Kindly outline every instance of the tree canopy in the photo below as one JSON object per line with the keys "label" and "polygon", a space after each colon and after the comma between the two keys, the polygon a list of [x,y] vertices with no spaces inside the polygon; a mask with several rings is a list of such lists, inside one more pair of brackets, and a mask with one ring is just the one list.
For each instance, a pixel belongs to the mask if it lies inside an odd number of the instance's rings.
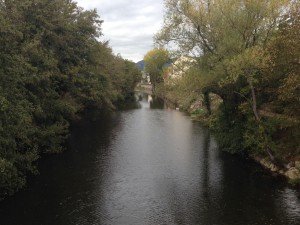
{"label": "tree canopy", "polygon": [[150,74],[150,79],[151,83],[155,86],[158,84],[163,82],[163,74],[165,66],[169,61],[169,54],[167,50],[162,48],[155,48],[146,53],[145,57],[144,55],[145,67],[145,71]]}
{"label": "tree canopy", "polygon": [[[179,87],[191,93],[207,94],[214,93],[220,96],[224,100],[221,109],[223,115],[219,115],[217,125],[219,130],[227,132],[230,137],[224,143],[241,150],[240,143],[248,143],[245,147],[259,150],[268,149],[279,150],[278,140],[281,141],[282,123],[278,118],[285,118],[289,121],[297,121],[299,117],[299,110],[294,107],[299,98],[299,38],[299,1],[247,0],[165,0],[165,15],[163,27],[155,36],[155,41],[158,45],[173,50],[172,54],[192,56],[198,62],[191,74],[187,76],[180,82]],[[297,131],[288,139],[296,152],[298,143],[294,141]],[[298,125],[288,123],[284,129],[296,130],[292,127]]]}
{"label": "tree canopy", "polygon": [[0,198],[11,194],[25,185],[27,173],[37,173],[35,161],[44,154],[61,152],[66,138],[67,138],[70,121],[84,109],[89,108],[113,108],[115,102],[127,98],[132,95],[134,87],[140,77],[139,71],[135,67],[134,63],[114,55],[107,42],[101,42],[98,38],[102,35],[101,26],[103,22],[95,10],[84,10],[71,0],[6,0],[0,2]]}

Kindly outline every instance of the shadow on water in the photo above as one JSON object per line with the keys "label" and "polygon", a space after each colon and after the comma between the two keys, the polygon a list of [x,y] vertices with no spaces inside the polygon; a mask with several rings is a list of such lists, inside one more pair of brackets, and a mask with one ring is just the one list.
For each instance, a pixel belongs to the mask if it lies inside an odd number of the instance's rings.
{"label": "shadow on water", "polygon": [[97,206],[92,203],[95,197],[93,193],[102,183],[98,176],[103,176],[100,170],[97,175],[98,163],[102,163],[110,154],[108,147],[112,138],[112,132],[120,126],[117,113],[99,112],[91,111],[85,113],[82,119],[76,122],[72,126],[72,130],[69,142],[69,149],[62,154],[49,156],[39,161],[39,167],[40,175],[33,178],[26,188],[18,193],[14,196],[0,203],[0,224],[5,225],[54,224],[75,224],[73,215],[77,215],[78,224],[93,224],[98,221],[100,217],[96,214]]}
{"label": "shadow on water", "polygon": [[153,97],[153,99],[154,100],[150,101],[150,108],[153,109],[163,109],[165,105],[163,100],[161,98]]}

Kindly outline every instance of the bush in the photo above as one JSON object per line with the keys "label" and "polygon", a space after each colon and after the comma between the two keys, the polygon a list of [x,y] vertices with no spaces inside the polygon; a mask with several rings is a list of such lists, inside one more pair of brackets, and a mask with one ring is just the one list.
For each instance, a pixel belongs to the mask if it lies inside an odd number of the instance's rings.
{"label": "bush", "polygon": [[0,158],[0,197],[4,197],[10,195],[11,195],[16,191],[23,187],[26,183],[25,176],[17,170],[17,168],[10,162],[4,159]]}
{"label": "bush", "polygon": [[243,145],[243,136],[245,128],[244,124],[245,118],[240,114],[235,111],[228,111],[225,107],[223,103],[222,103],[217,114],[215,119],[211,122],[211,127],[215,134],[218,143],[221,148],[226,151],[232,153],[244,153],[245,149]]}

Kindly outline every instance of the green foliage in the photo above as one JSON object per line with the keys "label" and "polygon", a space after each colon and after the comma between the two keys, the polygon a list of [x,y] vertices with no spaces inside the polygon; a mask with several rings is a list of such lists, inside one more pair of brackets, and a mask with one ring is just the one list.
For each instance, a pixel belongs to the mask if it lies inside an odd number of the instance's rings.
{"label": "green foliage", "polygon": [[298,105],[300,104],[300,65],[299,61],[300,57],[300,41],[299,37],[300,33],[300,1],[295,1],[290,10],[284,17],[285,19],[280,25],[278,34],[269,44],[267,50],[270,59],[269,64],[265,73],[266,75],[262,81],[266,90],[263,94],[269,97],[270,105],[275,112],[283,113],[297,119],[300,119],[300,113]]}
{"label": "green foliage", "polygon": [[76,115],[86,108],[114,108],[113,103],[132,94],[140,75],[133,62],[128,61],[112,54],[107,42],[99,42],[97,38],[101,35],[101,27],[102,21],[95,10],[82,10],[74,1],[66,0],[16,0],[12,1],[0,1],[0,198],[12,194],[26,184],[27,173],[37,173],[35,163],[38,158],[46,154],[61,152],[68,134],[70,122]]}
{"label": "green foliage", "polygon": [[245,129],[244,123],[241,121],[246,121],[242,114],[237,113],[234,109],[227,109],[223,102],[221,105],[215,120],[211,122],[211,127],[214,132],[220,147],[224,150],[231,153],[242,153],[246,150],[242,144],[243,142],[243,132]]}
{"label": "green foliage", "polygon": [[208,117],[209,113],[208,113],[207,109],[203,108],[198,108],[194,110],[190,113],[191,118],[202,122],[203,124],[204,125],[208,125],[209,127],[209,122]]}
{"label": "green foliage", "polygon": [[145,65],[145,70],[150,76],[150,80],[154,87],[158,84],[163,82],[163,78],[164,68],[165,64],[169,62],[169,55],[168,51],[162,48],[155,48],[146,53],[148,54],[146,54],[144,57]]}
{"label": "green foliage", "polygon": [[293,179],[289,180],[289,184],[292,186],[297,187],[300,185],[300,179],[299,178],[297,179]]}
{"label": "green foliage", "polygon": [[256,121],[252,114],[251,108],[249,106],[241,106],[244,107],[242,111],[246,119],[244,123],[244,130],[242,131],[243,137],[243,141],[242,143],[244,147],[249,153],[258,154],[263,154],[267,148],[272,149],[273,153],[276,154],[277,147],[274,141],[275,134],[278,129],[279,125],[278,121],[271,118],[263,118],[260,122]]}
{"label": "green foliage", "polygon": [[191,115],[198,116],[196,115],[201,115],[202,114],[204,110],[202,109],[195,109],[197,110],[192,111]]}
{"label": "green foliage", "polygon": [[179,102],[191,103],[193,99],[197,99],[196,95],[204,97],[204,102],[210,110],[208,94],[213,93],[221,97],[223,102],[218,114],[213,116],[212,125],[220,141],[220,146],[231,152],[244,152],[281,155],[290,155],[295,157],[299,148],[299,126],[300,66],[299,61],[300,55],[300,32],[300,8],[299,1],[245,0],[218,0],[214,1],[170,0],[165,0],[165,19],[162,29],[155,35],[155,42],[159,45],[170,49],[171,54],[193,56],[197,64],[180,79],[166,86],[166,96]]}
{"label": "green foliage", "polygon": [[19,173],[17,168],[13,165],[13,163],[7,160],[3,159],[0,158],[0,196],[5,196],[13,194],[14,192],[15,191],[19,189],[25,185],[25,177],[24,175]]}
{"label": "green foliage", "polygon": [[204,95],[204,102],[208,111],[209,114],[211,114],[211,103],[209,95],[209,93],[205,92]]}
{"label": "green foliage", "polygon": [[139,81],[141,80],[141,73],[140,71],[133,62],[126,60],[124,60],[118,56],[117,56],[114,61],[114,66],[113,64],[114,71],[111,75],[113,82],[114,87],[118,90],[118,94],[119,100],[128,100],[133,98],[134,96],[134,89]]}

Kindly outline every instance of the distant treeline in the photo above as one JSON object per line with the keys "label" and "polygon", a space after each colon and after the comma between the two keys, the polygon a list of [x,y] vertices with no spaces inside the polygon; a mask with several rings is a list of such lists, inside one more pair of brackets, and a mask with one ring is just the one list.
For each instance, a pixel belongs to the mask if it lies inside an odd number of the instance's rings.
{"label": "distant treeline", "polygon": [[126,60],[114,55],[107,42],[101,42],[98,38],[102,35],[101,30],[102,21],[95,10],[84,10],[71,0],[8,0],[0,2],[0,155],[0,198],[12,194],[26,184],[26,175],[38,173],[35,162],[44,154],[61,152],[69,131],[70,122],[78,113],[87,108],[99,109],[108,108],[113,109],[115,103],[131,97],[135,86],[140,79],[140,73],[133,62]]}

